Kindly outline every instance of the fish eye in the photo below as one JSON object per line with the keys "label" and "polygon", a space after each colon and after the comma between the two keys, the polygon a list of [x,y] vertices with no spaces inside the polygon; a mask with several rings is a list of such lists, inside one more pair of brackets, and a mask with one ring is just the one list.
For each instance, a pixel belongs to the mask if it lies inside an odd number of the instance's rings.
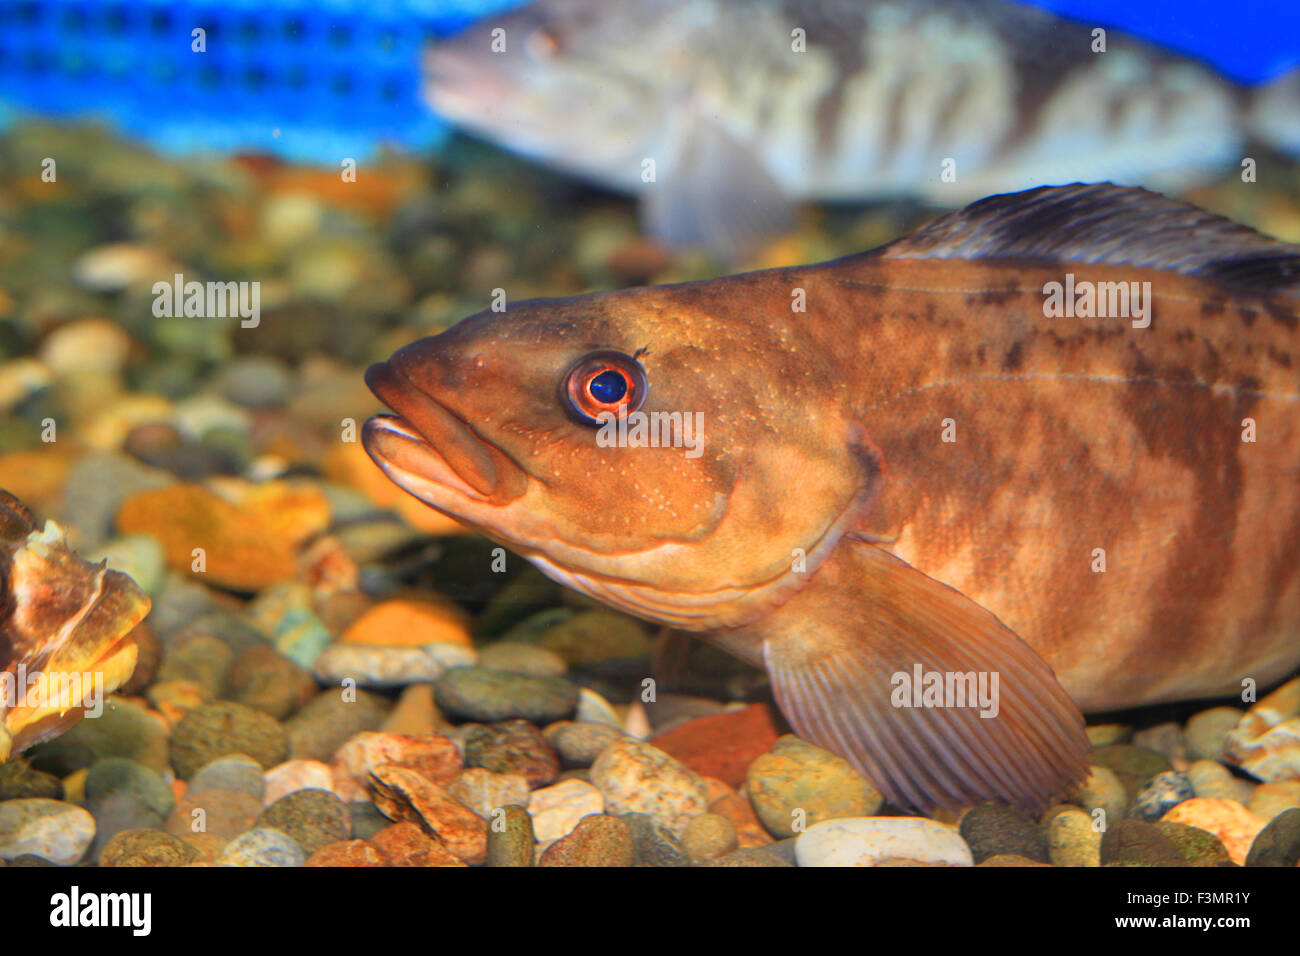
{"label": "fish eye", "polygon": [[579,423],[590,426],[598,426],[602,424],[598,417],[604,413],[614,414],[629,413],[641,407],[647,395],[648,387],[645,371],[637,360],[621,352],[605,350],[588,354],[573,365],[562,380],[561,399],[569,415]]}

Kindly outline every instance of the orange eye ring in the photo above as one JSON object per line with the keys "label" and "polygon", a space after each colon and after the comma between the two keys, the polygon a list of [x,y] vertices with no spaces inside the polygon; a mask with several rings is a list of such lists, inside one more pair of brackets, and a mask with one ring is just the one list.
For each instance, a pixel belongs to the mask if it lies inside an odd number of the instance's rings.
{"label": "orange eye ring", "polygon": [[604,350],[587,354],[569,369],[561,383],[561,399],[567,411],[578,423],[594,427],[602,425],[599,416],[605,413],[617,415],[636,411],[644,403],[648,390],[645,371],[635,359],[623,353],[611,350]]}

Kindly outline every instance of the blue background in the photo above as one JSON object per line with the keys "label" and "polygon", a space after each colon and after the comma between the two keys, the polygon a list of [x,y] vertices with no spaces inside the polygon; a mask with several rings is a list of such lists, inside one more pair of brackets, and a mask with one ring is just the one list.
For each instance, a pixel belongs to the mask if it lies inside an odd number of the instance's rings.
{"label": "blue background", "polygon": [[[19,112],[42,115],[98,117],[170,153],[203,150],[267,150],[295,160],[334,165],[340,156],[363,157],[384,141],[421,150],[437,143],[448,131],[419,100],[419,50],[431,39],[461,28],[472,19],[519,4],[511,0],[0,0],[0,123]],[[1173,0],[1146,3],[1121,0],[1039,0],[1037,5],[1088,22],[1126,29],[1164,46],[1205,59],[1238,81],[1260,81],[1300,65],[1300,2],[1296,0]],[[197,24],[208,30],[208,52],[198,59],[190,50],[190,30]],[[608,0],[611,11],[638,0]]]}

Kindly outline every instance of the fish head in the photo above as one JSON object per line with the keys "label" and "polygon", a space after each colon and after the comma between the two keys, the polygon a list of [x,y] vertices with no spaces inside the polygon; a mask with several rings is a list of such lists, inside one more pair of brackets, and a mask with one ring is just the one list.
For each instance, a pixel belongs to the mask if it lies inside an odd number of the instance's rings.
{"label": "fish head", "polygon": [[782,324],[757,325],[745,311],[746,296],[692,296],[669,286],[558,300],[539,300],[473,316],[439,335],[417,340],[366,371],[371,390],[396,413],[369,419],[362,434],[365,448],[382,470],[405,491],[527,557],[554,579],[635,615],[687,630],[711,630],[748,621],[797,590],[874,497],[880,471],[867,439],[827,397],[830,372],[795,355],[789,369],[780,367]]}
{"label": "fish head", "polygon": [[659,135],[663,112],[656,106],[673,85],[673,75],[686,76],[686,65],[671,62],[681,48],[677,12],[693,6],[688,0],[649,0],[621,7],[615,17],[605,0],[544,0],[474,25],[462,33],[431,45],[424,59],[424,96],[435,112],[471,132],[533,158],[549,162],[621,190],[638,186],[639,158],[648,155]]}

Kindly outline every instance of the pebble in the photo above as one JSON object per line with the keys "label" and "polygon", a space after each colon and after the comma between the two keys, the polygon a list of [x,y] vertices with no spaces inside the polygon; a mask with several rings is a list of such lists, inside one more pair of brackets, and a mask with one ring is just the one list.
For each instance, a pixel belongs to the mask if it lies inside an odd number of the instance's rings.
{"label": "pebble", "polygon": [[959,833],[969,846],[976,864],[996,854],[1013,854],[1044,863],[1050,862],[1048,845],[1037,822],[1023,811],[1005,805],[990,803],[979,803],[960,816]]}
{"label": "pebble", "polygon": [[304,867],[384,867],[390,865],[387,854],[379,848],[362,839],[352,839],[331,843],[318,849],[305,860]]}
{"label": "pebble", "polygon": [[1086,726],[1086,734],[1093,747],[1102,747],[1117,743],[1127,743],[1132,739],[1133,727],[1127,724],[1113,723]]}
{"label": "pebble", "polygon": [[1263,783],[1256,787],[1247,804],[1252,813],[1265,820],[1271,820],[1283,812],[1292,808],[1300,808],[1300,781],[1278,781]]}
{"label": "pebble", "polygon": [[739,849],[731,853],[707,862],[703,865],[709,867],[791,867],[796,865],[769,847],[751,847]]}
{"label": "pebble", "polygon": [[1210,760],[1199,760],[1192,763],[1186,771],[1186,775],[1192,786],[1196,797],[1236,800],[1244,804],[1249,802],[1254,789],[1252,784],[1233,775],[1231,771],[1220,763]]}
{"label": "pebble", "polygon": [[1089,775],[1082,783],[1070,791],[1068,798],[1071,802],[1079,805],[1092,816],[1099,810],[1103,815],[1103,824],[1107,826],[1124,817],[1128,804],[1128,797],[1123,784],[1115,773],[1105,766],[1093,765],[1089,767]]}
{"label": "pebble", "polygon": [[1102,834],[1093,824],[1093,820],[1087,812],[1075,807],[1063,808],[1049,819],[1047,829],[1048,860],[1055,866],[1078,867],[1099,867]]}
{"label": "pebble", "polygon": [[199,685],[210,700],[222,695],[235,655],[228,644],[215,637],[195,634],[178,639],[167,646],[157,677],[159,681],[176,680],[191,680]]}
{"label": "pebble", "polygon": [[1130,744],[1117,744],[1095,749],[1092,756],[1093,762],[1111,769],[1124,787],[1130,806],[1138,791],[1157,774],[1172,770],[1172,764],[1163,754]]}
{"label": "pebble", "polygon": [[309,671],[271,647],[259,645],[245,648],[235,660],[228,677],[229,699],[267,714],[278,721],[284,721],[308,702],[317,692],[316,682]]}
{"label": "pebble", "polygon": [[235,358],[219,372],[215,385],[222,395],[231,402],[249,409],[267,409],[282,406],[288,401],[293,389],[293,374],[286,363],[277,357],[265,355],[249,355]]}
{"label": "pebble", "polygon": [[1133,735],[1132,744],[1164,755],[1176,770],[1184,769],[1189,761],[1189,746],[1181,726],[1176,722],[1166,722],[1138,731]]}
{"label": "pebble", "polygon": [[923,864],[954,866],[973,866],[975,862],[970,848],[954,827],[931,820],[917,817],[849,817],[822,821],[809,826],[794,842],[795,859],[799,866],[876,866],[886,861],[902,860]]}
{"label": "pebble", "polygon": [[24,855],[36,856],[58,865],[72,865],[84,856],[95,835],[95,821],[87,810],[69,803],[45,798],[22,798],[0,802],[0,859],[11,860]]}
{"label": "pebble", "polygon": [[652,738],[652,743],[703,776],[719,779],[736,788],[745,782],[750,765],[776,745],[778,734],[772,713],[766,704],[758,703],[733,711],[692,719]]}
{"label": "pebble", "polygon": [[467,768],[445,787],[450,796],[489,822],[501,807],[509,805],[528,807],[530,800],[528,781],[522,776],[510,774],[499,774],[480,768]]}
{"label": "pebble", "polygon": [[1258,779],[1265,781],[1300,780],[1300,715],[1285,720],[1270,727],[1260,735],[1248,738],[1243,730],[1231,733],[1225,740],[1225,760],[1239,767]]}
{"label": "pebble", "polygon": [[296,759],[311,759],[330,762],[338,748],[357,733],[376,730],[386,717],[389,707],[387,700],[362,690],[346,691],[339,689],[329,689],[315,696],[284,725],[289,737],[290,757]]}
{"label": "pebble", "polygon": [[265,793],[264,769],[254,759],[241,754],[232,754],[212,761],[202,767],[190,778],[187,793],[196,794],[208,789],[230,790],[249,794],[260,801]]}
{"label": "pebble", "polygon": [[558,721],[547,726],[544,730],[544,736],[555,749],[566,767],[575,768],[589,767],[607,746],[626,735],[621,729],[606,724],[566,721]]}
{"label": "pebble", "polygon": [[504,806],[499,822],[495,821],[488,832],[486,864],[491,867],[530,867],[534,865],[536,842],[531,818],[528,812],[517,806]]}
{"label": "pebble", "polygon": [[569,779],[552,786],[538,789],[527,796],[525,805],[531,818],[535,837],[538,841],[545,842],[559,839],[572,831],[584,816],[605,813],[605,800],[600,790],[591,784],[581,780]]}
{"label": "pebble", "polygon": [[95,835],[86,858],[97,861],[105,845],[120,832],[127,830],[164,829],[165,818],[145,804],[140,798],[130,793],[122,792],[107,796],[86,806],[95,819]]}
{"label": "pebble", "polygon": [[352,789],[341,793],[336,792],[337,775],[331,766],[319,761],[307,760],[288,760],[264,772],[262,776],[263,793],[261,799],[262,805],[267,807],[294,792],[310,789],[331,791],[341,798],[353,798]]}
{"label": "pebble", "polygon": [[601,608],[572,614],[543,630],[537,638],[538,645],[560,656],[570,667],[591,670],[607,676],[618,673],[642,674],[653,644],[641,622],[615,611]]}
{"label": "pebble", "polygon": [[9,762],[0,764],[0,802],[16,799],[29,798],[43,798],[55,800],[63,800],[65,796],[65,784],[57,776],[34,769],[23,758],[11,758]]}
{"label": "pebble", "polygon": [[130,793],[159,815],[165,817],[170,813],[175,803],[172,788],[159,773],[135,761],[124,758],[109,757],[96,762],[89,770],[84,782],[84,792],[87,802],[93,802],[118,792]]}
{"label": "pebble", "polygon": [[690,866],[691,859],[683,847],[679,836],[648,814],[639,812],[622,814],[621,818],[627,823],[632,833],[635,847],[637,864],[658,867]]}
{"label": "pebble", "polygon": [[1184,733],[1187,742],[1189,757],[1193,760],[1208,760],[1219,761],[1223,759],[1223,746],[1226,735],[1237,726],[1243,714],[1242,710],[1234,707],[1218,706],[1200,712],[1194,715],[1187,721]]}
{"label": "pebble", "polygon": [[1175,847],[1190,865],[1199,867],[1234,866],[1225,847],[1215,835],[1199,828],[1167,820],[1156,823],[1156,827]]}
{"label": "pebble", "polygon": [[168,729],[162,718],[139,703],[118,697],[109,697],[99,718],[80,721],[62,736],[43,744],[30,755],[34,767],[61,776],[88,767],[98,759],[109,757],[129,758],[162,773],[170,768]]}
{"label": "pebble", "polygon": [[1195,796],[1194,788],[1190,780],[1185,774],[1174,771],[1169,771],[1155,775],[1137,794],[1133,806],[1133,812],[1136,817],[1149,822],[1159,820],[1171,809],[1178,804]]}
{"label": "pebble", "polygon": [[570,833],[550,845],[542,854],[538,862],[539,866],[600,867],[625,867],[634,865],[636,854],[631,832],[626,822],[614,815],[592,815],[582,818]]}
{"label": "pebble", "polygon": [[1181,823],[1213,833],[1223,844],[1233,862],[1244,866],[1251,844],[1265,825],[1265,821],[1255,816],[1240,803],[1234,800],[1196,797],[1181,803],[1166,814],[1163,820]]}
{"label": "pebble", "polygon": [[243,834],[228,843],[218,856],[216,862],[220,864],[245,867],[297,867],[305,865],[306,856],[301,847],[286,834],[278,830],[266,828],[258,828]]}
{"label": "pebble", "polygon": [[1300,864],[1300,809],[1293,808],[1280,813],[1267,824],[1254,839],[1245,860],[1245,866],[1289,867],[1293,868]]}
{"label": "pebble", "polygon": [[458,645],[396,646],[389,647],[365,644],[333,643],[315,659],[314,672],[318,680],[327,684],[337,684],[349,679],[368,689],[391,689],[418,683],[433,683],[447,673],[449,658],[455,667],[467,667],[475,661],[473,651]]}
{"label": "pebble", "polygon": [[334,842],[348,839],[351,835],[351,819],[347,806],[330,791],[318,789],[301,789],[283,796],[264,809],[255,827],[275,829],[287,835],[299,845],[307,856]]}
{"label": "pebble", "polygon": [[1134,819],[1122,819],[1111,824],[1102,834],[1100,859],[1103,865],[1115,864],[1161,866],[1184,866],[1186,861],[1174,843],[1153,824]]}
{"label": "pebble", "polygon": [[789,838],[819,822],[842,817],[866,817],[877,813],[883,804],[883,796],[842,758],[791,735],[780,737],[769,753],[762,755],[750,765],[745,784],[756,815],[770,834],[779,838]]}
{"label": "pebble", "polygon": [[370,607],[346,628],[341,638],[341,642],[389,646],[409,646],[420,647],[431,644],[448,643],[472,650],[473,644],[469,629],[469,621],[464,612],[446,599],[412,598],[383,600]]}
{"label": "pebble", "polygon": [[441,717],[434,702],[432,686],[416,684],[406,687],[401,693],[397,702],[381,726],[381,732],[411,735],[433,734]]}
{"label": "pebble", "polygon": [[89,318],[69,322],[56,328],[47,335],[38,352],[41,361],[57,378],[67,378],[87,374],[121,374],[131,347],[130,337],[120,325],[105,318]]}
{"label": "pebble", "polygon": [[538,723],[547,723],[569,717],[574,711],[579,700],[576,686],[561,678],[550,677],[542,678],[472,667],[449,670],[435,685],[435,700],[439,708],[450,716],[464,720],[494,722],[516,718]]}
{"label": "pebble", "polygon": [[739,845],[737,831],[733,822],[727,817],[712,813],[705,813],[690,820],[681,834],[681,846],[693,862],[700,863],[722,856],[737,849]]}
{"label": "pebble", "polygon": [[485,669],[533,677],[546,678],[562,677],[568,669],[567,662],[559,655],[545,648],[525,643],[499,641],[488,645],[480,651],[478,665]]}
{"label": "pebble", "polygon": [[[369,838],[370,843],[384,853],[393,867],[464,867],[468,865],[430,836],[417,823],[401,822],[388,825]],[[491,838],[490,834],[488,865],[493,865],[491,861]],[[531,866],[531,844],[528,849]]]}
{"label": "pebble", "polygon": [[531,788],[546,786],[554,781],[560,772],[559,758],[538,728],[524,720],[513,720],[490,725],[474,724],[465,725],[461,728],[464,734],[464,760],[467,767],[480,767],[500,774],[518,774],[525,778]]}
{"label": "pebble", "polygon": [[415,736],[378,732],[363,732],[353,736],[336,751],[332,766],[336,789],[347,794],[349,799],[365,799],[371,770],[384,765],[397,765],[414,770],[435,783],[446,786],[458,777],[464,767],[460,751],[450,739],[438,735]]}
{"label": "pebble", "polygon": [[622,722],[617,713],[606,699],[596,692],[584,687],[579,689],[578,705],[573,718],[574,722],[604,724],[622,730]]}
{"label": "pebble", "polygon": [[590,770],[591,783],[603,793],[609,813],[645,812],[679,836],[691,818],[708,811],[707,789],[699,776],[656,747],[630,738],[617,740],[603,751]]}
{"label": "pebble", "polygon": [[196,862],[202,859],[202,855],[197,849],[172,835],[158,830],[138,829],[118,832],[104,847],[99,857],[99,865],[106,867],[170,867]]}
{"label": "pebble", "polygon": [[454,854],[470,865],[482,864],[486,858],[488,824],[478,815],[455,800],[441,787],[412,770],[395,766],[383,766],[375,769],[371,774],[376,804],[386,816],[396,821],[419,822]]}
{"label": "pebble", "polygon": [[254,827],[263,809],[261,801],[250,794],[232,790],[206,789],[196,793],[188,790],[180,797],[166,822],[166,831],[180,838],[195,833],[210,833],[227,842]]}
{"label": "pebble", "polygon": [[284,761],[289,756],[289,740],[284,728],[275,720],[261,711],[230,701],[220,701],[196,708],[185,715],[174,728],[171,741],[171,762],[178,776],[186,780],[204,765],[219,757],[231,754],[245,754],[267,769]]}
{"label": "pebble", "polygon": [[760,846],[773,842],[772,836],[764,829],[747,797],[738,793],[727,793],[713,799],[710,805],[710,812],[726,816],[737,828],[739,847]]}
{"label": "pebble", "polygon": [[363,839],[371,839],[382,830],[390,826],[391,822],[376,806],[367,799],[363,801],[354,801],[348,804],[353,837]]}

